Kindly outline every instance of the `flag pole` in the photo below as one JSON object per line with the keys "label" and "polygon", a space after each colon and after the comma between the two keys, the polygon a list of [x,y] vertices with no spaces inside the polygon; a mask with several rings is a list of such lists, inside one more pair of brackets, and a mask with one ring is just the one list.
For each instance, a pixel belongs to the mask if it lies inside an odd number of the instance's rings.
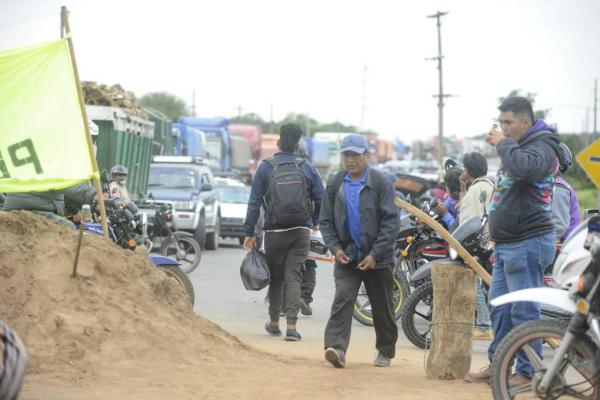
{"label": "flag pole", "polygon": [[[93,147],[83,95],[72,41],[70,28],[66,6],[61,6],[61,22],[65,32],[69,49],[72,64],[77,88],[77,92],[81,113],[84,123],[89,154],[92,162],[92,167],[94,172],[99,175],[97,162],[93,151]],[[108,239],[108,231],[106,211],[104,201],[103,194],[99,178],[94,178],[93,180],[95,185],[101,220],[104,237]]]}

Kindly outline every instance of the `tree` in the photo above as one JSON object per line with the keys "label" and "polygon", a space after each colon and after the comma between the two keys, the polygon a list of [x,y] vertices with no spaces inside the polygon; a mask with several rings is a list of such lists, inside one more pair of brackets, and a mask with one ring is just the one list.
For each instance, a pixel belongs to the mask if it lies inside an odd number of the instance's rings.
{"label": "tree", "polygon": [[144,107],[149,107],[161,112],[174,122],[177,122],[181,116],[188,115],[190,114],[188,106],[184,100],[167,92],[162,91],[160,92],[153,92],[143,95],[140,99],[140,104]]}
{"label": "tree", "polygon": [[508,96],[499,98],[499,102],[501,103],[509,97],[514,97],[518,96],[527,98],[531,103],[534,110],[534,117],[537,121],[537,119],[546,119],[550,113],[550,109],[543,109],[535,110],[535,99],[538,93],[531,92],[527,92],[525,95],[521,93],[522,91],[521,89],[517,89],[511,91]]}

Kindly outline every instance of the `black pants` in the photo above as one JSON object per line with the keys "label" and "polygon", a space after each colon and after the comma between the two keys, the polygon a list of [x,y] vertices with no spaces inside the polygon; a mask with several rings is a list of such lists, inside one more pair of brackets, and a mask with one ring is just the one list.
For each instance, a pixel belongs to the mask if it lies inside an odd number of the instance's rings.
{"label": "black pants", "polygon": [[[269,314],[272,321],[278,321],[283,301],[286,306],[284,310],[288,324],[295,324],[300,307],[302,272],[303,266],[307,258],[309,249],[309,229],[294,229],[283,232],[265,232],[265,251],[270,270],[271,276],[269,291]],[[283,298],[285,286],[285,302]]]}
{"label": "black pants", "polygon": [[312,295],[314,291],[316,284],[316,269],[317,265],[315,260],[310,259],[305,262],[301,286],[301,297],[306,304],[311,304],[313,300]]}
{"label": "black pants", "polygon": [[325,348],[331,347],[346,351],[349,345],[351,330],[353,309],[361,282],[364,283],[372,308],[372,312],[376,337],[376,348],[389,358],[395,357],[395,347],[398,335],[398,329],[394,318],[393,303],[393,277],[392,266],[377,269],[365,272],[356,271],[355,265],[342,266],[336,263],[334,270],[334,274],[336,290],[330,317],[325,330]]}

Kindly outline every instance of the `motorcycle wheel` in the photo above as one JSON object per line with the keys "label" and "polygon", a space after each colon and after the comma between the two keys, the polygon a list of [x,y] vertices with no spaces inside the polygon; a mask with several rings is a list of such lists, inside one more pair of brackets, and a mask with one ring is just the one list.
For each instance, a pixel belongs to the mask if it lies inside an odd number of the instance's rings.
{"label": "motorcycle wheel", "polygon": [[424,349],[430,347],[430,338],[427,337],[430,330],[430,324],[432,320],[433,290],[432,283],[427,281],[416,288],[408,297],[402,309],[401,318],[401,326],[405,335],[409,341],[418,347]]}
{"label": "motorcycle wheel", "polygon": [[[537,397],[535,389],[555,356],[557,350],[566,332],[569,321],[557,320],[537,320],[524,323],[512,329],[501,342],[494,355],[491,372],[491,382],[493,395],[496,400]],[[598,371],[600,367],[600,351],[587,335],[583,334],[575,338],[562,363],[557,374],[551,383],[549,398],[555,399],[561,396],[583,398],[596,400],[600,398],[598,387]],[[514,362],[518,352],[525,352],[538,360],[531,363],[535,371],[531,383],[519,386],[509,386],[509,379],[514,373]],[[542,351],[543,359],[539,358],[531,346],[532,342],[542,340]]]}
{"label": "motorcycle wheel", "polygon": [[195,294],[193,286],[188,276],[184,273],[182,269],[177,266],[173,265],[155,265],[159,268],[164,271],[169,278],[173,279],[184,288],[185,292],[193,307],[195,300]]}
{"label": "motorcycle wheel", "polygon": [[178,251],[175,245],[168,237],[163,240],[160,250],[160,254],[175,259],[180,264],[180,268],[186,273],[188,274],[194,271],[200,263],[202,251],[200,245],[193,237],[187,236],[175,236],[178,245],[181,251]]}
{"label": "motorcycle wheel", "polygon": [[[364,284],[361,284],[353,309],[353,317],[359,322],[368,326],[373,326],[373,318],[371,308],[371,304],[368,297]],[[405,275],[401,273],[394,275],[394,289],[393,293],[394,305],[394,317],[397,321],[400,318],[402,307],[410,291],[408,282]]]}

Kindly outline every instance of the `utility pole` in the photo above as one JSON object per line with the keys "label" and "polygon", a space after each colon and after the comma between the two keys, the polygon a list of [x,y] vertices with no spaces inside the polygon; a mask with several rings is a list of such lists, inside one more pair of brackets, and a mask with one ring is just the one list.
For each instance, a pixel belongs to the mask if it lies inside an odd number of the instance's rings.
{"label": "utility pole", "polygon": [[238,110],[238,118],[241,118],[242,114],[242,111],[243,109],[241,105],[240,105],[234,109]]}
{"label": "utility pole", "polygon": [[271,101],[270,106],[270,122],[269,133],[274,133],[273,129],[274,125],[273,114],[273,104]]}
{"label": "utility pole", "polygon": [[360,128],[361,132],[364,128],[364,119],[366,104],[366,90],[367,68],[367,64],[365,61],[365,64],[363,72],[363,85],[362,89],[361,106],[361,111]]}
{"label": "utility pole", "polygon": [[442,58],[443,60],[441,36],[441,17],[448,14],[448,12],[441,12],[439,11],[435,14],[427,16],[427,18],[437,18],[438,42],[438,56],[427,59],[428,60],[438,60],[439,93],[432,97],[438,97],[438,129],[437,152],[437,160],[441,167],[443,162],[444,152],[443,123],[443,116],[444,98],[453,96],[449,94],[444,94],[443,89]]}
{"label": "utility pole", "polygon": [[593,135],[594,139],[596,139],[598,134],[597,129],[597,79],[595,79],[594,84],[594,108],[593,106],[594,111],[593,118]]}
{"label": "utility pole", "polygon": [[192,116],[196,117],[196,113],[195,96],[195,89],[193,89],[192,96]]}

